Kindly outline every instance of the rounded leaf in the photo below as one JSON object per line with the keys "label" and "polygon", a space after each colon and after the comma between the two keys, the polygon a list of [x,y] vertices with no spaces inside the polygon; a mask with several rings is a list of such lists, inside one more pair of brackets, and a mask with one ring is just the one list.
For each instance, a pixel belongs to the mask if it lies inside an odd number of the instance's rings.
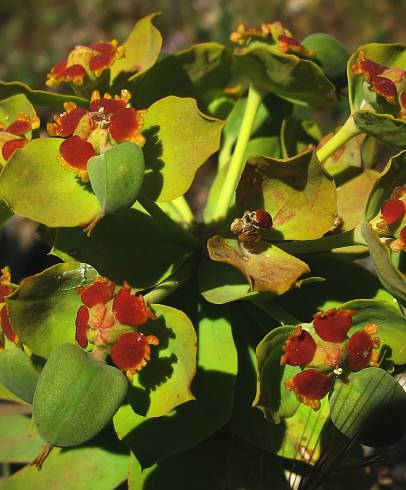
{"label": "rounded leaf", "polygon": [[184,194],[189,188],[198,169],[215,152],[219,149],[221,132],[223,128],[223,122],[207,116],[200,112],[194,99],[169,96],[154,103],[145,114],[143,134],[147,140],[143,149],[144,153],[146,170],[145,179],[142,191],[153,200],[162,201],[170,201]]}
{"label": "rounded leaf", "polygon": [[47,358],[54,348],[66,342],[75,342],[75,323],[77,312],[82,303],[79,295],[76,291],[76,287],[85,287],[93,281],[97,274],[95,270],[86,264],[74,262],[63,264],[58,264],[51,267],[38,274],[25,279],[13,295],[7,298],[7,306],[11,323],[21,342],[27,345],[34,354]]}
{"label": "rounded leaf", "polygon": [[404,435],[406,428],[403,415],[406,408],[406,393],[397,381],[387,372],[379,368],[365,368],[349,376],[348,382],[337,381],[330,399],[330,416],[335,426],[345,435],[350,438],[358,438],[362,444],[373,446],[380,446],[394,443]]}
{"label": "rounded leaf", "polygon": [[59,147],[63,140],[58,138],[44,138],[31,141],[23,148],[15,152],[8,162],[0,177],[0,196],[16,214],[29,218],[51,227],[63,226],[68,227],[82,225],[88,223],[98,215],[100,211],[99,203],[95,195],[87,189],[73,173],[62,166],[59,160]]}
{"label": "rounded leaf", "polygon": [[114,146],[100,155],[95,156],[89,159],[87,168],[92,188],[100,204],[102,211],[107,214],[111,214],[129,208],[135,201],[143,182],[144,174],[144,156],[141,148],[135,143],[128,142]]}
{"label": "rounded leaf", "polygon": [[119,407],[127,392],[128,382],[124,375],[117,369],[102,362],[97,361],[79,347],[71,344],[63,344],[53,351],[42,371],[35,393],[33,404],[33,414],[35,423],[42,438],[50,444],[57,446],[66,447],[78,445],[88,440],[100,432],[111,419]]}
{"label": "rounded leaf", "polygon": [[301,103],[319,104],[323,102],[334,100],[335,96],[335,89],[322,70],[315,62],[290,54],[283,53],[273,46],[258,42],[249,47],[237,48],[234,52],[235,59],[255,86],[260,90],[273,93],[281,97]]}

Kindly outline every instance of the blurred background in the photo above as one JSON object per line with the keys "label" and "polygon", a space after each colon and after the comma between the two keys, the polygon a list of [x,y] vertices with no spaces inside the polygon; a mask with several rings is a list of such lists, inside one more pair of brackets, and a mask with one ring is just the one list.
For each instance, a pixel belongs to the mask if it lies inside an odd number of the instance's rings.
{"label": "blurred background", "polygon": [[0,78],[8,81],[16,79],[26,82],[36,88],[42,88],[49,68],[66,55],[74,45],[115,38],[123,42],[136,21],[141,17],[155,11],[163,13],[157,24],[164,36],[164,49],[170,52],[185,48],[195,42],[211,40],[227,43],[229,34],[239,21],[254,25],[281,19],[297,38],[301,39],[313,32],[321,31],[334,35],[346,45],[350,52],[359,45],[373,41],[406,43],[406,32],[404,25],[406,14],[406,0],[235,0],[17,0],[0,0]]}

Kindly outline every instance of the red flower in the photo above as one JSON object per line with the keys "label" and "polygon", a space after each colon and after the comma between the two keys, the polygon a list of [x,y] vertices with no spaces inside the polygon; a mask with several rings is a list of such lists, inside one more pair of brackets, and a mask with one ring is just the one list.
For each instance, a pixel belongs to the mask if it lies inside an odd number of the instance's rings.
{"label": "red flower", "polygon": [[1,329],[4,334],[11,342],[18,343],[18,338],[14,330],[13,329],[9,318],[7,306],[4,304],[0,312],[0,323]]}
{"label": "red flower", "polygon": [[367,58],[365,52],[361,51],[359,52],[355,65],[354,63],[351,68],[353,73],[360,74],[369,85],[369,88],[380,96],[386,99],[387,102],[396,105],[398,101],[398,88],[406,74],[406,71],[398,67],[387,67]]}
{"label": "red flower", "polygon": [[138,331],[138,327],[142,326],[150,319],[156,319],[155,315],[145,303],[141,295],[132,294],[130,286],[126,283],[116,294],[116,285],[108,279],[97,277],[91,285],[86,288],[78,288],[83,305],[79,308],[76,319],[76,332],[75,337],[76,341],[82,348],[86,348],[89,342],[103,348],[109,349],[113,361],[117,367],[126,371],[129,377],[144,366],[150,358],[150,345],[158,345],[159,341],[154,335],[146,336]]}
{"label": "red flower", "polygon": [[313,359],[317,346],[311,335],[300,326],[295,328],[294,332],[291,334],[283,347],[283,354],[280,361],[281,365],[288,364],[294,366],[303,366],[309,364]]}
{"label": "red flower", "polygon": [[122,335],[110,350],[111,359],[118,368],[126,372],[128,377],[131,378],[134,372],[142,370],[150,359],[151,350],[149,345],[158,345],[159,341],[154,335],[145,336],[139,332],[130,332]]}
{"label": "red flower", "polygon": [[391,198],[384,201],[381,207],[381,216],[385,224],[393,224],[401,220],[405,214],[406,209],[403,200]]}
{"label": "red flower", "polygon": [[14,288],[11,284],[11,276],[9,268],[7,266],[1,270],[2,274],[0,277],[0,306],[1,309],[0,314],[0,323],[1,331],[11,342],[18,343],[18,338],[11,325],[6,304],[5,303],[5,298],[11,294],[14,290]]}
{"label": "red flower", "polygon": [[123,90],[120,96],[111,97],[108,93],[101,98],[98,91],[93,92],[90,103],[89,111],[79,107],[70,102],[64,103],[65,113],[54,117],[54,122],[47,125],[48,132],[52,136],[60,136],[68,138],[60,145],[60,161],[67,168],[73,171],[84,181],[88,181],[87,164],[91,157],[104,152],[114,144],[128,141],[132,141],[142,147],[146,139],[141,133],[143,125],[143,119],[144,111],[139,111],[127,106],[129,100],[131,96],[128,91]]}
{"label": "red flower", "polygon": [[328,393],[332,385],[331,378],[328,376],[314,369],[309,369],[301,372],[296,375],[290,380],[286,381],[285,385],[287,389],[294,392],[298,400],[306,405],[310,406],[314,410],[319,410],[321,405],[320,400],[324,398]]}
{"label": "red flower", "polygon": [[364,329],[357,332],[352,335],[348,343],[347,349],[348,355],[348,363],[352,371],[357,371],[370,366],[378,366],[378,353],[372,351],[375,349],[380,347],[380,343],[379,338],[372,336],[377,333],[378,329],[377,325],[369,323]]}
{"label": "red flower", "polygon": [[277,44],[279,49],[284,52],[292,52],[304,55],[304,56],[313,58],[317,54],[314,52],[306,49],[299,41],[292,37],[284,34],[278,35],[278,40]]}
{"label": "red flower", "polygon": [[79,46],[73,49],[68,56],[53,67],[48,75],[46,84],[50,87],[56,86],[63,82],[73,83],[75,85],[82,85],[87,76],[89,80],[93,81],[101,75],[103,71],[110,68],[115,62],[115,61],[123,56],[125,50],[123,46],[119,46],[115,39],[110,42],[100,42],[94,43],[89,46]]}
{"label": "red flower", "polygon": [[343,342],[346,338],[348,332],[352,325],[352,316],[356,313],[352,311],[343,309],[339,310],[334,308],[324,312],[318,312],[312,317],[314,318],[313,323],[316,332],[320,338],[328,342]]}
{"label": "red flower", "polygon": [[25,114],[22,114],[17,117],[18,118],[6,127],[5,125],[0,123],[1,140],[1,151],[3,159],[7,162],[15,151],[16,149],[24,147],[28,142],[28,140],[24,138],[24,135],[34,129],[38,128],[40,124],[40,119],[36,116],[29,116]]}
{"label": "red flower", "polygon": [[294,392],[298,400],[318,410],[320,406],[320,401],[328,392],[333,384],[334,376],[346,376],[349,370],[356,371],[369,366],[377,366],[378,353],[372,351],[379,347],[379,339],[372,336],[378,332],[378,327],[371,323],[348,338],[348,333],[352,325],[352,317],[358,313],[353,310],[332,308],[326,312],[315,313],[313,323],[314,330],[306,331],[300,326],[296,327],[283,346],[280,363],[282,366],[286,364],[307,368],[290,380],[285,383],[286,388]]}

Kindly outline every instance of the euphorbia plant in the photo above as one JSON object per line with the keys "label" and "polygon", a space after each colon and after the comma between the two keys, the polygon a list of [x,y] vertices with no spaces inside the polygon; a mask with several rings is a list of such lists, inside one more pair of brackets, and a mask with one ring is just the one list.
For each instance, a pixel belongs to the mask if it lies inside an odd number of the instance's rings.
{"label": "euphorbia plant", "polygon": [[[406,395],[396,378],[406,361],[405,282],[401,260],[406,248],[406,181],[404,145],[404,83],[406,46],[373,44],[362,47],[350,58],[343,46],[329,35],[315,34],[300,42],[279,21],[251,28],[240,24],[230,38],[233,44],[203,43],[174,54],[161,53],[162,40],[153,14],[138,21],[126,41],[98,41],[75,48],[50,70],[46,84],[52,89],[65,84],[65,93],[32,89],[19,82],[0,82],[0,197],[4,203],[3,221],[13,212],[36,221],[60,263],[13,285],[9,269],[3,269],[0,281],[0,397],[33,404],[34,437],[29,444],[26,420],[14,416],[16,434],[12,457],[0,449],[1,461],[35,462],[42,472],[26,466],[5,480],[18,488],[46,486],[75,467],[86,488],[114,488],[128,478],[131,489],[146,488],[151,478],[156,488],[195,488],[181,480],[179,469],[207,489],[257,488],[240,469],[239,457],[255,466],[266,461],[285,489],[290,487],[282,472],[287,458],[314,466],[337,440],[374,446],[393,443],[404,434]],[[186,197],[198,169],[209,159],[218,164],[204,210],[193,215]],[[317,125],[314,109],[332,110],[345,95],[348,60],[349,110],[345,124],[332,135]],[[380,172],[376,149],[382,140],[389,146],[390,163]],[[354,261],[370,253],[380,280]],[[39,121],[34,106],[48,107],[51,121]],[[217,461],[220,476],[206,471]]]}

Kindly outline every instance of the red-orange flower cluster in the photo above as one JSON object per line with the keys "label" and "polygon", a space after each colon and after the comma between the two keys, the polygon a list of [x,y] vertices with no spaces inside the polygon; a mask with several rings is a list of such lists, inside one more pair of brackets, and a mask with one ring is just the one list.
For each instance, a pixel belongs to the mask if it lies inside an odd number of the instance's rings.
{"label": "red-orange flower cluster", "polygon": [[398,67],[388,67],[367,58],[365,52],[360,51],[356,61],[352,66],[353,73],[360,74],[369,85],[370,89],[383,98],[389,103],[395,105],[400,104],[400,118],[406,119],[406,92],[404,91],[402,82],[406,74],[406,70]]}
{"label": "red-orange flower cluster", "polygon": [[303,370],[285,383],[286,388],[294,392],[298,400],[316,410],[320,409],[321,401],[329,392],[334,382],[334,375],[341,376],[345,370],[358,371],[367,367],[378,365],[378,353],[374,351],[379,347],[379,339],[373,335],[377,334],[378,328],[375,324],[369,323],[361,330],[348,337],[348,333],[352,325],[352,318],[358,312],[345,309],[338,310],[334,308],[325,312],[315,313],[313,321],[314,332],[305,331],[301,326],[297,327],[287,340],[283,348],[283,353],[281,359],[281,365],[301,366]]}
{"label": "red-orange flower cluster", "polygon": [[26,114],[22,114],[17,117],[17,119],[7,126],[1,123],[0,124],[0,141],[2,157],[7,162],[15,151],[16,149],[24,147],[28,143],[28,139],[25,138],[26,133],[30,132],[31,130],[36,129],[40,126],[40,119],[36,116],[30,116]]}
{"label": "red-orange flower cluster", "polygon": [[130,141],[143,146],[145,139],[141,132],[143,125],[144,112],[127,106],[131,96],[128,91],[123,90],[120,96],[113,97],[106,93],[102,98],[97,90],[93,92],[90,103],[89,110],[77,106],[71,102],[64,103],[65,112],[54,117],[54,122],[48,123],[47,128],[50,135],[68,138],[60,145],[60,160],[65,167],[73,171],[84,181],[88,181],[87,164],[91,157],[104,152],[114,144]]}
{"label": "red-orange flower cluster", "polygon": [[[16,334],[11,325],[6,304],[5,303],[5,298],[11,294],[14,289],[11,283],[11,276],[9,268],[6,267],[1,270],[0,283],[0,336],[4,334],[7,339],[14,343],[18,343],[18,338]],[[0,339],[0,349],[4,344],[1,338]]]}
{"label": "red-orange flower cluster", "polygon": [[159,345],[159,340],[153,335],[146,336],[138,331],[138,327],[144,325],[148,320],[156,318],[151,309],[146,305],[142,296],[131,293],[131,288],[126,284],[116,292],[116,284],[104,278],[96,278],[94,282],[86,288],[77,288],[83,304],[78,311],[76,321],[76,341],[82,348],[86,348],[89,342],[99,347],[109,349],[112,360],[117,367],[127,372],[127,376],[131,378],[133,373],[143,368],[150,359],[150,345]]}
{"label": "red-orange flower cluster", "polygon": [[125,50],[123,46],[119,46],[115,39],[110,42],[106,42],[102,41],[94,43],[89,46],[78,46],[71,51],[68,57],[57,63],[50,71],[46,84],[50,87],[56,86],[63,82],[73,83],[75,85],[82,85],[86,77],[93,80],[101,75],[103,71],[110,68],[115,62],[115,61],[123,56]]}
{"label": "red-orange flower cluster", "polygon": [[263,23],[259,28],[253,27],[249,27],[242,23],[237,26],[235,31],[230,36],[230,40],[240,45],[248,45],[252,40],[259,39],[266,41],[270,41],[276,44],[279,50],[286,53],[294,53],[302,55],[308,58],[312,58],[316,56],[316,53],[307,49],[296,39],[292,35],[288,30],[284,28],[281,21],[270,23]]}

